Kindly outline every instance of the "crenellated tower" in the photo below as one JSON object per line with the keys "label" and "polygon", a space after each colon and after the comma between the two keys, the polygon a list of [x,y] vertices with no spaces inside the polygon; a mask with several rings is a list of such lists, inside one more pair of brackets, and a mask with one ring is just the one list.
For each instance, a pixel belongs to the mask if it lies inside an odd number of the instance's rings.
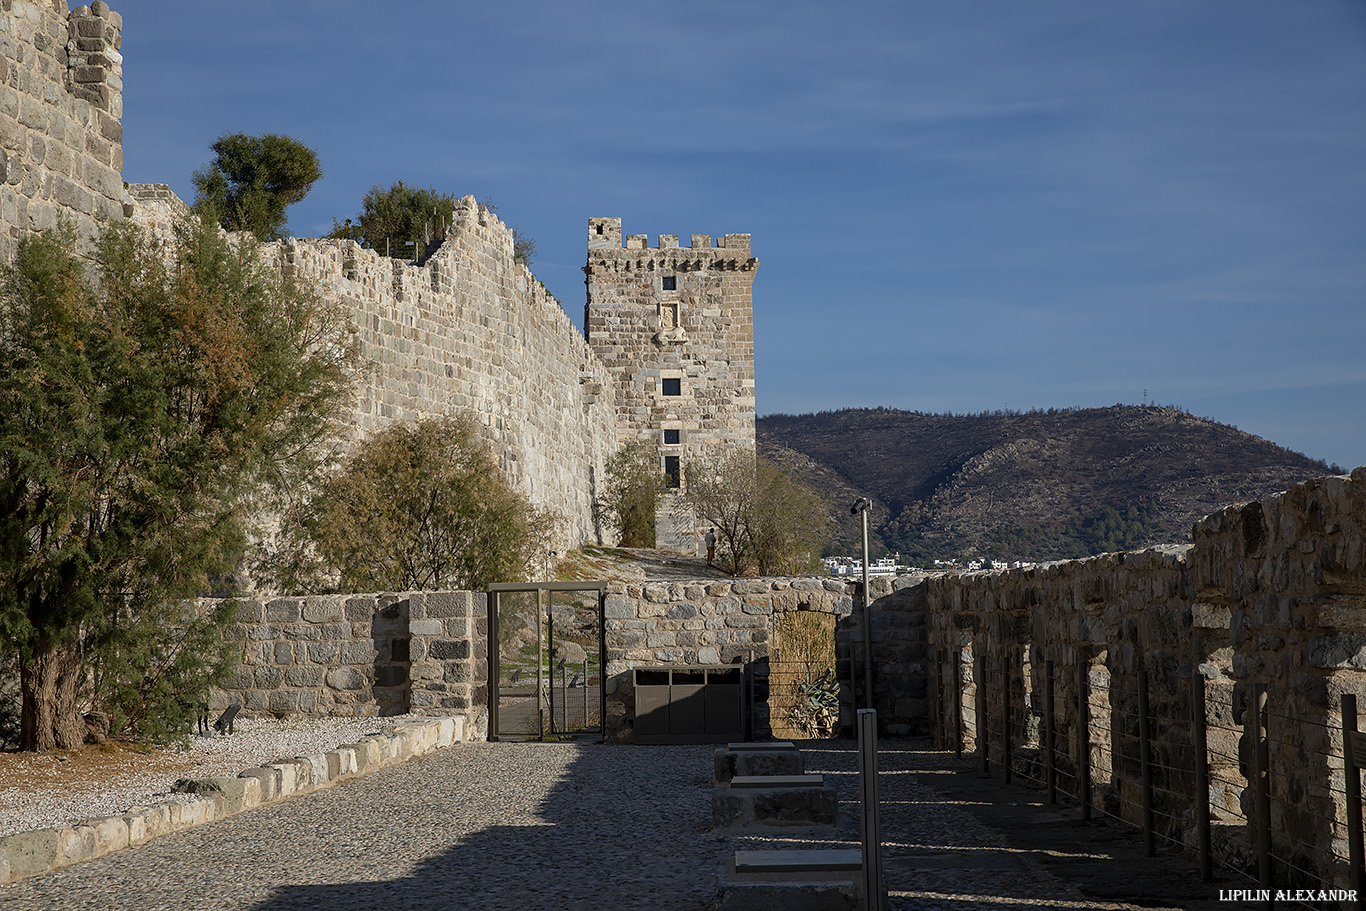
{"label": "crenellated tower", "polygon": [[692,552],[698,547],[699,533],[682,503],[683,465],[717,463],[731,448],[755,446],[755,380],[752,285],[758,261],[750,255],[750,234],[725,234],[714,246],[710,235],[692,235],[690,247],[679,247],[678,235],[660,235],[657,247],[648,246],[646,235],[621,236],[621,218],[590,218],[586,278],[585,336],[615,384],[618,437],[622,443],[640,439],[659,442],[664,468],[674,485],[657,519],[657,543],[660,548]]}

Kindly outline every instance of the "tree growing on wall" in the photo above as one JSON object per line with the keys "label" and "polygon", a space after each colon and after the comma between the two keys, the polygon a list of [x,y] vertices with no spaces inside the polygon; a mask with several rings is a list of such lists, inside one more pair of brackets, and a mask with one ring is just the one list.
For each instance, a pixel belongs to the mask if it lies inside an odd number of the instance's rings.
{"label": "tree growing on wall", "polygon": [[521,581],[543,567],[548,535],[552,535],[557,518],[517,493],[503,476],[472,419],[464,417],[392,425],[363,442],[339,469],[286,515],[276,547],[259,568],[284,591],[399,591],[482,588],[493,582]]}
{"label": "tree growing on wall", "polygon": [[661,469],[659,447],[650,441],[636,440],[623,446],[609,458],[605,467],[604,480],[599,490],[596,507],[601,521],[617,530],[619,547],[651,548],[655,546],[655,516],[660,496],[666,488],[666,478]]}
{"label": "tree growing on wall", "polygon": [[[514,254],[514,262],[520,263],[529,269],[534,263],[537,252],[536,242],[531,236],[517,227],[513,227]],[[481,204],[488,212],[496,214],[498,211],[498,207],[491,198],[486,197]]]}
{"label": "tree growing on wall", "polygon": [[352,382],[356,352],[349,320],[263,261],[250,238],[230,244],[214,225],[197,220],[168,252],[128,225],[111,226],[98,241],[94,280],[74,255],[71,230],[25,238],[0,284],[0,640],[17,651],[21,692],[20,746],[27,751],[78,747],[85,737],[81,708],[100,707],[125,723],[174,720],[179,702],[195,702],[225,669],[219,632],[230,618],[226,610],[202,615],[180,605],[208,589],[212,578],[231,571],[246,544],[246,521],[264,487],[294,485],[325,437]]}
{"label": "tree growing on wall", "polygon": [[215,155],[214,162],[195,172],[192,179],[196,192],[196,208],[218,221],[223,228],[233,231],[249,231],[262,241],[285,237],[287,207],[303,199],[323,173],[315,151],[297,140],[278,134],[249,135],[236,133],[223,135],[211,147]]}
{"label": "tree growing on wall", "polygon": [[385,188],[375,184],[363,197],[361,210],[356,217],[334,227],[330,237],[356,240],[370,249],[395,258],[419,257],[424,246],[441,232],[451,217],[456,200],[456,195],[410,186],[400,180]]}
{"label": "tree growing on wall", "polygon": [[718,551],[723,567],[737,575],[753,571],[763,575],[797,574],[819,567],[820,549],[829,527],[829,507],[822,497],[778,464],[750,449],[733,449],[717,464],[690,463],[686,468],[686,499],[699,520],[717,532]]}

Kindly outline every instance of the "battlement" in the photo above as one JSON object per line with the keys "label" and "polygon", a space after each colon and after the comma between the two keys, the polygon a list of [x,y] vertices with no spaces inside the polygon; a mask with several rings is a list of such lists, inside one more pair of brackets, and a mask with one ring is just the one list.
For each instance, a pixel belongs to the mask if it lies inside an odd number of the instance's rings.
{"label": "battlement", "polygon": [[0,108],[0,177],[8,195],[0,215],[0,263],[10,262],[19,239],[27,233],[49,229],[64,220],[73,223],[83,243],[98,233],[100,224],[122,219],[125,199],[122,177],[122,17],[102,1],[68,10],[67,0],[7,1],[0,5],[0,74],[9,94]]}
{"label": "battlement", "polygon": [[624,250],[628,252],[654,250],[719,250],[748,257],[750,250],[751,234],[729,234],[721,236],[713,247],[712,235],[698,234],[691,235],[691,248],[679,247],[679,235],[664,234],[658,235],[658,243],[654,246],[649,245],[648,235],[631,235],[626,237],[623,245],[621,218],[589,218],[588,247],[590,251]]}

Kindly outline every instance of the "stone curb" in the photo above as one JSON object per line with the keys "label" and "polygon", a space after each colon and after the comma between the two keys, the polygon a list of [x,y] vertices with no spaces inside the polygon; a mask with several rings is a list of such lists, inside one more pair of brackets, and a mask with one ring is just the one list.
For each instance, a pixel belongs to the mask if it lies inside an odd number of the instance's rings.
{"label": "stone curb", "polygon": [[389,732],[370,736],[327,753],[302,756],[244,770],[235,778],[216,778],[185,782],[186,793],[175,794],[146,807],[136,807],[119,816],[86,820],[76,825],[21,832],[0,839],[0,884],[18,881],[82,861],[90,860],[204,823],[232,816],[264,804],[316,791],[452,745],[464,740],[464,718],[446,717],[395,725]]}

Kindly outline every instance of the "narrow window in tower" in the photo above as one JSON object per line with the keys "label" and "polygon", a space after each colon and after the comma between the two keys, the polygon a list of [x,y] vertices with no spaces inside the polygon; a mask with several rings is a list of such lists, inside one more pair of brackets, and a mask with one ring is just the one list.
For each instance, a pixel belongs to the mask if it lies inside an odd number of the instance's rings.
{"label": "narrow window in tower", "polygon": [[681,378],[662,378],[662,394],[665,396],[681,396]]}
{"label": "narrow window in tower", "polygon": [[680,430],[676,429],[665,429],[663,432],[663,441],[665,445],[676,445],[680,443]]}
{"label": "narrow window in tower", "polygon": [[676,290],[676,276],[666,276],[662,278],[662,290],[668,291],[672,291]]}
{"label": "narrow window in tower", "polygon": [[666,477],[667,488],[676,489],[681,486],[680,463],[680,457],[676,456],[666,456],[664,459],[664,469]]}
{"label": "narrow window in tower", "polygon": [[604,234],[604,226],[600,224],[596,226],[596,232],[599,236]]}

